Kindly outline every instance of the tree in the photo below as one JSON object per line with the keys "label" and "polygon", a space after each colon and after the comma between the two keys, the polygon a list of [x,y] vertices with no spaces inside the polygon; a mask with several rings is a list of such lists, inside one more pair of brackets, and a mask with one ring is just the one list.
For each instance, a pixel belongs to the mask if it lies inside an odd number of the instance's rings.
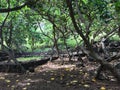
{"label": "tree", "polygon": [[[12,48],[16,46],[18,49],[18,47],[21,42],[21,46],[27,43],[30,43],[33,51],[34,48],[36,43],[40,40],[39,38],[45,39],[46,38],[41,36],[47,36],[48,40],[46,41],[51,41],[53,42],[53,46],[56,48],[58,56],[60,52],[58,44],[60,40],[65,44],[62,45],[65,45],[67,52],[68,50],[67,46],[68,48],[67,39],[69,39],[72,35],[76,40],[77,44],[78,44],[77,40],[75,36],[80,36],[84,43],[84,47],[86,47],[82,49],[87,52],[87,54],[95,59],[95,61],[101,64],[101,66],[98,71],[98,75],[99,77],[99,72],[101,72],[101,70],[106,69],[112,72],[116,78],[120,81],[120,78],[114,67],[111,66],[105,57],[106,55],[108,59],[108,57],[105,48],[104,41],[111,37],[115,34],[118,34],[115,32],[119,31],[119,12],[117,13],[119,6],[119,1],[103,0],[65,0],[67,1],[61,0],[62,1],[54,0],[31,0],[33,1],[29,0],[26,1],[24,0],[16,2],[17,1],[9,1],[9,0],[3,2],[3,9],[0,9],[0,13],[6,12],[8,13],[5,19],[2,23],[1,28],[1,43],[2,47],[3,41],[7,42],[10,48]],[[37,30],[38,28],[42,28],[37,24],[40,24],[41,20],[41,19],[46,21],[50,23],[52,27],[51,32],[51,33],[47,35],[45,31],[41,29],[38,33]],[[104,57],[100,56],[99,57],[99,53],[95,52],[92,45],[94,41],[100,41],[101,46],[104,53]],[[9,22],[10,26],[6,28],[5,24]],[[110,61],[114,58],[111,56],[109,60]],[[69,51],[68,53],[69,57],[70,57]],[[12,12],[12,11],[16,11],[17,12]],[[4,34],[7,33],[7,36]],[[3,32],[3,28],[4,26],[4,30]],[[8,42],[10,39],[10,43]],[[25,3],[22,5],[20,4]],[[6,5],[7,3],[8,7]]]}
{"label": "tree", "polygon": [[93,57],[96,61],[97,63],[98,61],[101,65],[101,66],[98,71],[98,73],[102,70],[106,69],[110,71],[111,71],[111,72],[118,80],[119,82],[120,80],[120,76],[115,69],[116,68],[114,68],[106,61],[105,61],[103,57],[101,57],[96,53],[95,52],[92,47],[92,46],[89,41],[89,40],[85,38],[85,36],[82,31],[82,29],[78,27],[75,16],[74,15],[73,2],[70,0],[66,0],[67,5],[69,9],[70,16],[75,29],[78,34],[80,35],[84,42],[87,48],[90,52],[88,52],[89,55]]}

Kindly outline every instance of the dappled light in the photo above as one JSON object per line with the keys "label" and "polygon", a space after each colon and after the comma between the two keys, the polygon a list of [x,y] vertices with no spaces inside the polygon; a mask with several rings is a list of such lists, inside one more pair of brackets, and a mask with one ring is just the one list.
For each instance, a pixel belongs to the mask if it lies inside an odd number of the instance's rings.
{"label": "dappled light", "polygon": [[[63,65],[55,64],[50,62],[45,65],[41,66],[37,68],[36,67],[36,71],[40,72],[52,70],[56,70],[64,68],[68,69],[72,69],[75,68],[75,65]],[[40,69],[40,70],[39,71],[39,69]]]}
{"label": "dappled light", "polygon": [[120,0],[0,0],[0,90],[120,90],[120,36]]}

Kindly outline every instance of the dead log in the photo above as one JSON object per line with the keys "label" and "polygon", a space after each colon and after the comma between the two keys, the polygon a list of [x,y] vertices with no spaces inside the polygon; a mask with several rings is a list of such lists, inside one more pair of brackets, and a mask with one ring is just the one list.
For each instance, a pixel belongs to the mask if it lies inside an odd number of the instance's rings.
{"label": "dead log", "polygon": [[20,62],[21,64],[25,69],[26,70],[32,69],[33,67],[33,69],[40,65],[46,64],[47,62],[51,60],[51,61],[58,59],[58,57],[52,57],[52,60],[51,59],[51,58],[50,58],[39,60],[35,61],[37,60],[26,62]]}
{"label": "dead log", "polygon": [[[16,63],[0,63],[0,72],[7,72],[7,73],[25,73],[26,71],[29,71],[29,72],[34,72],[34,69],[38,66],[40,65],[46,64],[49,61],[51,60],[51,58],[43,59],[42,60],[33,60],[28,62],[19,62],[20,64],[16,64]],[[58,57],[52,57],[52,61],[58,59]],[[22,66],[25,70],[24,72],[21,67]],[[22,65],[20,66],[20,65]]]}

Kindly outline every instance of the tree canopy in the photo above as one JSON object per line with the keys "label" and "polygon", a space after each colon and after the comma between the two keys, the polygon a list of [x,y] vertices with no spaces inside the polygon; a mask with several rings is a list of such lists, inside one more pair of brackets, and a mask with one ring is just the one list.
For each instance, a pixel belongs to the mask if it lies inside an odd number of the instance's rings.
{"label": "tree canopy", "polygon": [[[111,61],[112,60],[114,55],[110,55],[110,53],[108,53],[104,42],[108,40],[120,40],[120,0],[0,0],[0,40],[1,50],[5,51],[6,48],[12,50],[10,51],[16,50],[20,52],[25,51],[30,51],[41,50],[45,47],[55,49],[57,53],[58,56],[60,56],[60,52],[63,48],[64,49],[66,50],[69,57],[70,57],[69,48],[75,48],[78,46],[82,45],[83,47],[82,49],[87,55],[92,57],[97,62],[101,65],[99,70],[102,71],[100,70],[106,69],[112,72],[116,78],[120,81],[120,76],[107,60]],[[103,51],[104,55],[100,57],[99,53],[95,52],[93,45],[95,42],[99,42]],[[119,56],[115,58],[119,58]]]}

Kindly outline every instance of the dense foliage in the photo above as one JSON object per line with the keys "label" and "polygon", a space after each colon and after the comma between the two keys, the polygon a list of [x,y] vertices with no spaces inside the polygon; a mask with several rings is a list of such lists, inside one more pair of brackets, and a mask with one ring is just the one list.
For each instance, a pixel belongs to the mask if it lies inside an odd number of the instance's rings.
{"label": "dense foliage", "polygon": [[[69,11],[66,4],[65,0],[58,1],[56,0],[44,0],[38,1],[40,0],[34,0],[32,1],[28,0],[27,2],[24,0],[17,0],[19,1],[13,0],[1,0],[0,3],[0,7],[4,9],[18,7],[23,5],[23,3],[27,3],[27,5],[20,9],[15,11],[3,13],[0,14],[0,21],[1,25],[3,24],[4,20],[8,13],[9,13],[8,17],[3,26],[3,31],[2,29],[3,37],[3,42],[6,44],[11,44],[10,46],[15,49],[16,48],[28,48],[34,50],[35,48],[39,48],[47,45],[49,46],[53,45],[54,47],[54,43],[57,43],[62,45],[65,44],[64,41],[65,39],[66,44],[69,46],[75,47],[76,43],[78,44],[81,42],[81,38],[77,34],[74,29],[71,19],[69,15]],[[89,39],[89,42],[95,41],[100,39],[105,36],[114,29],[117,31],[116,27],[119,27],[119,1],[105,0],[75,0],[74,2],[73,0],[74,14],[75,18],[78,25],[82,31],[85,35],[86,38]],[[114,34],[110,39],[118,39],[118,33]]]}

